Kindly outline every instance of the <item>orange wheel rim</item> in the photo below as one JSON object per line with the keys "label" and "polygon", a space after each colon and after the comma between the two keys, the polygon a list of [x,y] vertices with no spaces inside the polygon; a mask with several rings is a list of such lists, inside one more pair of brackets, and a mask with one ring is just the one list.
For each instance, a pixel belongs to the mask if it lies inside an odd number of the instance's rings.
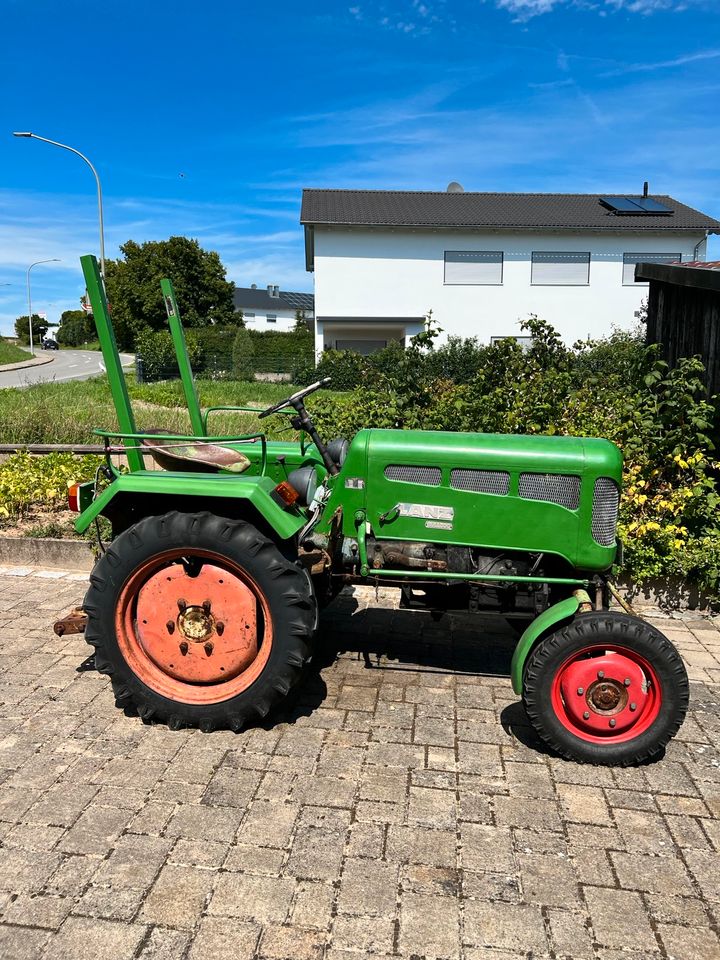
{"label": "orange wheel rim", "polygon": [[123,585],[116,610],[115,627],[121,653],[134,674],[150,689],[173,701],[197,705],[218,703],[231,699],[251,686],[267,664],[272,647],[272,619],[264,592],[246,570],[211,551],[191,551],[176,549],[158,554],[138,567]]}

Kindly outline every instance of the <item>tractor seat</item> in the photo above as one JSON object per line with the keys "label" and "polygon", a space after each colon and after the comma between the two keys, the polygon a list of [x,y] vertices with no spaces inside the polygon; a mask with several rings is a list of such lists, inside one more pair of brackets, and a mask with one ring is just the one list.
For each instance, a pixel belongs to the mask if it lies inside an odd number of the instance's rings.
{"label": "tractor seat", "polygon": [[[233,448],[207,443],[189,441],[184,443],[175,440],[159,439],[155,441],[143,438],[142,444],[148,451],[156,463],[164,470],[173,471],[211,473],[221,471],[241,474],[250,466],[250,459]],[[167,430],[149,429],[146,433],[165,434]]]}

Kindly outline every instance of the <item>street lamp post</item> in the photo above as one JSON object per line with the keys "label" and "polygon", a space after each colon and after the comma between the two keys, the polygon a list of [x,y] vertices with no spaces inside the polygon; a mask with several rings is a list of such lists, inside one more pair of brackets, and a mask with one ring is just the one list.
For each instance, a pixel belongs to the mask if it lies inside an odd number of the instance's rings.
{"label": "street lamp post", "polygon": [[100,245],[100,270],[104,283],[105,279],[105,254],[104,231],[102,192],[99,176],[95,168],[89,159],[77,149],[35,134],[31,132],[14,132],[13,136],[24,138],[31,138],[42,141],[69,151],[80,157],[91,169],[95,178],[97,187],[99,225]]}
{"label": "street lamp post", "polygon": [[30,282],[30,272],[33,267],[40,264],[51,262],[60,262],[59,258],[51,258],[45,260],[37,261],[31,264],[27,270],[27,286],[28,308],[29,331],[30,347],[30,352],[33,357],[34,355],[33,333],[32,316],[31,287]]}

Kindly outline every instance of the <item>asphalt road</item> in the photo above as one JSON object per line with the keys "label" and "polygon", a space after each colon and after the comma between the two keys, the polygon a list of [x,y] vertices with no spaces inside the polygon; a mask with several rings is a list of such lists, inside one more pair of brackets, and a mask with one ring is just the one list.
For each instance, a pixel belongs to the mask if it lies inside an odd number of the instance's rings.
{"label": "asphalt road", "polygon": [[[44,382],[75,380],[82,380],[104,373],[101,365],[102,355],[99,351],[77,350],[43,351],[39,349],[36,353],[38,357],[52,357],[51,363],[4,372],[0,371],[0,388],[11,387],[21,388]],[[131,364],[134,358],[129,354],[121,354],[121,360],[124,366]]]}

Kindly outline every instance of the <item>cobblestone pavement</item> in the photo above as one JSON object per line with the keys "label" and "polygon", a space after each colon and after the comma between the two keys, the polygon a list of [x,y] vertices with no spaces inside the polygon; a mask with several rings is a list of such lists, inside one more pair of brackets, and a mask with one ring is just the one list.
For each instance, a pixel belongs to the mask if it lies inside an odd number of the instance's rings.
{"label": "cobblestone pavement", "polygon": [[286,717],[241,734],[176,732],[126,716],[115,707],[107,678],[81,668],[89,649],[80,637],[55,638],[50,622],[83,596],[83,576],[17,569],[0,570],[0,959],[5,960],[244,960],[358,960],[363,956],[465,960],[527,958],[711,960],[720,956],[716,925],[720,906],[720,775],[718,689],[720,682],[720,629],[702,619],[656,621],[682,649],[692,677],[692,712],[663,760],[637,770],[596,769],[562,761],[540,751],[506,679],[513,639],[491,620],[434,620],[398,610],[394,591],[341,596],[324,616],[325,658]]}

